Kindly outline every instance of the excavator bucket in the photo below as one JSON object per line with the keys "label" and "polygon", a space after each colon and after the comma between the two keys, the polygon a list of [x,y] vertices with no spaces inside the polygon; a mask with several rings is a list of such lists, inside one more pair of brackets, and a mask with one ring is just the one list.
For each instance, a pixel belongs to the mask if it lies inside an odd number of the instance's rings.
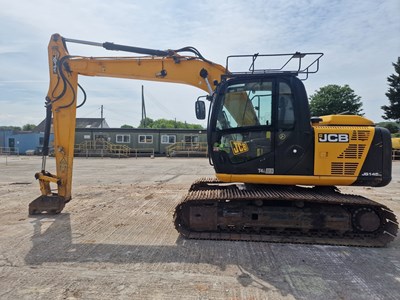
{"label": "excavator bucket", "polygon": [[45,212],[48,214],[57,214],[61,212],[65,205],[65,202],[63,197],[56,195],[43,195],[41,196],[40,196],[34,200],[29,204],[29,215],[32,215],[41,214]]}

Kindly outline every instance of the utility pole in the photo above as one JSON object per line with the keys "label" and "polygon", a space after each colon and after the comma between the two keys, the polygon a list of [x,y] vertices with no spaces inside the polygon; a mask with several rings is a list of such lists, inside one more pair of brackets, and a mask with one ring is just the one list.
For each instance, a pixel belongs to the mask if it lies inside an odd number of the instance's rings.
{"label": "utility pole", "polygon": [[146,128],[146,112],[144,96],[144,87],[142,84],[142,120],[143,128]]}
{"label": "utility pole", "polygon": [[101,128],[103,128],[103,105],[101,105]]}

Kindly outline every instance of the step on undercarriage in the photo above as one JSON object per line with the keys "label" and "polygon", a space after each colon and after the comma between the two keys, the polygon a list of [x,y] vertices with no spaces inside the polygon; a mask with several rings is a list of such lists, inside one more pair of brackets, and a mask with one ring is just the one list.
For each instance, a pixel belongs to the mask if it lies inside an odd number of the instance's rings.
{"label": "step on undercarriage", "polygon": [[390,209],[381,204],[360,196],[343,194],[335,187],[314,187],[255,185],[222,183],[215,179],[206,178],[193,183],[188,193],[176,208],[174,216],[175,228],[185,237],[191,239],[200,239],[294,243],[322,244],[373,247],[384,247],[396,237],[398,229],[396,217]]}

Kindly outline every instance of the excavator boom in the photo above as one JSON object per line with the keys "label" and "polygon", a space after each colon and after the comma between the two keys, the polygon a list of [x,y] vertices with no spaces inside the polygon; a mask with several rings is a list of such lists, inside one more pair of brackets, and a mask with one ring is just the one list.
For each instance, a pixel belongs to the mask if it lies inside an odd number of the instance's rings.
{"label": "excavator boom", "polygon": [[[222,75],[228,73],[224,67],[206,60],[192,47],[187,47],[174,51],[163,51],[105,43],[103,44],[63,38],[58,34],[53,34],[48,47],[48,54],[50,77],[50,85],[46,100],[47,107],[45,140],[42,168],[41,172],[36,173],[35,177],[39,180],[42,195],[32,202],[29,210],[30,214],[40,213],[44,211],[58,213],[71,198],[75,130],[76,124],[76,114],[78,86],[78,75],[124,78],[178,83],[192,85],[209,93],[213,91],[211,86],[215,86],[221,79]],[[71,42],[103,47],[107,49],[133,52],[151,55],[142,57],[92,57],[70,56],[66,46],[66,42]],[[56,175],[51,174],[45,170],[46,155],[48,154],[48,147],[51,121],[53,117],[54,145],[54,153],[56,160]],[[198,55],[192,56],[182,56],[177,53],[182,51],[192,51]],[[57,185],[58,193],[53,193],[49,183]]]}

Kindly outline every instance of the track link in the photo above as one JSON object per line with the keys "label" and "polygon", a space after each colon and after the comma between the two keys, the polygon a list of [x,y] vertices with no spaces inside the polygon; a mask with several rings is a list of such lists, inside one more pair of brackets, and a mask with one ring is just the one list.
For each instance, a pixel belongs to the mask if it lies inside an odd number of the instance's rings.
{"label": "track link", "polygon": [[309,188],[294,186],[283,186],[228,184],[220,182],[216,179],[210,178],[204,178],[193,183],[188,193],[176,208],[174,216],[175,228],[185,237],[191,239],[204,239],[221,240],[321,244],[354,246],[373,247],[384,247],[396,237],[398,229],[396,217],[390,209],[381,204],[361,196],[344,194],[334,187],[321,187]]}

